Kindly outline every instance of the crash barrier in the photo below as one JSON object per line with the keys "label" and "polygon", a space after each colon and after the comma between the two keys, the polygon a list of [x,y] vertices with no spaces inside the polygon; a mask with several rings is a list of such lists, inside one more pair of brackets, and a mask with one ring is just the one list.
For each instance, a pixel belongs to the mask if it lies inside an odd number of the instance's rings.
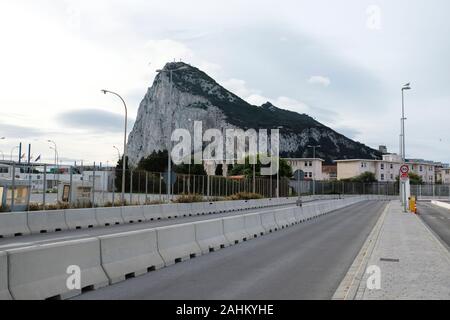
{"label": "crash barrier", "polygon": [[[98,288],[121,281],[213,251],[272,232],[279,230],[332,211],[367,199],[367,197],[355,197],[316,204],[307,204],[302,207],[274,209],[270,212],[253,213],[196,222],[102,236],[79,240],[75,240],[8,250],[4,253],[0,252],[0,299],[31,299],[68,298],[79,294],[84,291]],[[71,289],[69,285],[73,271],[72,266],[80,267],[81,289]]]}
{"label": "crash barrier", "polygon": [[125,223],[133,223],[142,222],[146,220],[144,216],[144,207],[142,206],[129,206],[125,207],[121,207],[122,217]]}
{"label": "crash barrier", "polygon": [[[12,298],[20,300],[39,300],[52,298],[63,299],[71,297],[79,294],[83,291],[99,288],[108,285],[108,279],[102,268],[100,261],[100,247],[99,240],[95,238],[85,239],[57,243],[32,246],[18,249],[7,250],[8,266],[8,274],[9,288]],[[80,275],[80,289],[76,288],[77,275]],[[72,284],[70,276],[73,272],[74,279]]]}
{"label": "crash barrier", "polygon": [[11,296],[8,289],[8,275],[7,260],[7,256],[6,252],[1,252],[0,250],[0,300],[11,300]]}
{"label": "crash barrier", "polygon": [[224,234],[223,222],[222,219],[214,219],[195,223],[195,237],[200,248],[203,254],[221,249],[226,247],[230,245],[230,243],[227,239]]}
{"label": "crash barrier", "polygon": [[95,208],[90,208],[88,209],[71,209],[65,210],[65,214],[66,222],[70,230],[71,229],[80,229],[91,228],[99,226],[98,222],[96,219]]}
{"label": "crash barrier", "polygon": [[[0,237],[9,237],[25,235],[32,233],[40,233],[89,228],[109,226],[125,223],[133,223],[145,221],[152,221],[164,219],[173,219],[181,217],[247,210],[268,207],[276,207],[296,203],[297,197],[280,198],[249,200],[193,203],[183,204],[168,204],[139,206],[77,209],[71,209],[51,211],[20,212],[8,213],[0,213]],[[336,199],[342,197],[334,195],[317,195],[313,196],[302,197],[303,202],[318,200]],[[343,199],[351,199],[355,196],[350,196]]]}
{"label": "crash barrier", "polygon": [[195,225],[191,222],[186,224],[182,224],[166,227],[156,228],[158,248],[161,256],[164,261],[166,266],[181,262],[191,258],[196,257],[201,255],[201,250],[195,238]]}
{"label": "crash barrier", "polygon": [[160,268],[164,266],[164,262],[159,254],[157,246],[157,237],[155,228],[147,230],[137,231],[104,236],[99,236],[101,247],[101,257],[102,265],[109,279],[111,284],[125,280],[126,278],[138,276]]}
{"label": "crash barrier", "polygon": [[37,234],[42,233],[63,231],[68,229],[65,218],[64,210],[56,210],[52,211],[40,211],[28,212],[28,225],[30,230],[32,234]]}
{"label": "crash barrier", "polygon": [[26,212],[13,212],[9,213],[0,213],[0,237],[9,237],[16,236],[27,235],[31,233],[28,226],[27,221],[27,216],[28,216]]}
{"label": "crash barrier", "polygon": [[113,208],[96,208],[95,211],[95,216],[100,227],[101,226],[106,226],[122,224],[124,223],[124,221],[122,217],[122,208],[120,207],[115,207]]}

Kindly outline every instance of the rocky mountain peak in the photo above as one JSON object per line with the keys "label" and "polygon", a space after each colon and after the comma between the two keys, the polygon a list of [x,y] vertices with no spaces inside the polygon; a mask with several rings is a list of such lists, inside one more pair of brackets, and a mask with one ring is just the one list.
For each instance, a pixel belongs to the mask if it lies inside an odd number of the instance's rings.
{"label": "rocky mountain peak", "polygon": [[[135,165],[143,158],[155,151],[167,149],[172,131],[177,128],[182,128],[193,132],[194,121],[202,121],[204,130],[212,128],[271,129],[281,128],[280,150],[283,157],[306,157],[310,156],[307,144],[319,144],[323,147],[317,153],[318,157],[322,157],[329,163],[336,159],[357,158],[369,159],[380,158],[379,152],[360,143],[353,141],[329,128],[307,115],[281,109],[268,102],[259,107],[250,104],[224,88],[212,78],[199,69],[183,62],[171,62],[166,64],[162,70],[156,77],[152,86],[148,90],[139,107],[137,118],[128,140],[128,151],[130,164]],[[173,89],[171,89],[170,76],[172,70]]]}

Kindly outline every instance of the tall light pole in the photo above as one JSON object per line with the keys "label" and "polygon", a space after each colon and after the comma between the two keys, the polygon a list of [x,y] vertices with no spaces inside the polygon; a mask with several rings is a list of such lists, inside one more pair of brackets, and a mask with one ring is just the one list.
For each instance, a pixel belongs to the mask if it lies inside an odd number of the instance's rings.
{"label": "tall light pole", "polygon": [[114,146],[112,147],[117,150],[118,156],[118,160],[120,161],[121,156],[120,153],[120,149],[119,151],[118,147]]}
{"label": "tall light pole", "polygon": [[[401,154],[403,165],[407,164],[406,163],[406,158],[405,137],[405,120],[407,119],[405,116],[404,95],[404,91],[408,90],[412,90],[411,89],[410,83],[408,83],[403,86],[401,90],[402,94],[402,108],[401,129],[401,135],[402,139],[401,140]],[[403,208],[403,212],[407,212],[406,186],[406,182],[401,181],[400,186],[400,190]]]}
{"label": "tall light pole", "polygon": [[19,148],[19,146],[16,146],[11,149],[10,157],[10,161],[14,160],[13,159],[13,152]]}
{"label": "tall light pole", "polygon": [[58,166],[58,156],[57,147],[56,143],[52,140],[48,140],[46,141],[53,144],[53,149],[51,146],[50,148],[54,150],[54,158],[55,166],[55,170],[57,170]]}
{"label": "tall light pole", "polygon": [[[172,113],[170,121],[170,130],[168,140],[168,162],[167,187],[167,201],[170,202],[171,194],[171,134],[173,123],[173,113]],[[164,70],[166,69],[160,69],[156,70],[157,73],[168,72],[170,76],[170,104],[173,104],[173,72],[175,72],[189,68],[187,66],[183,66],[175,69]]]}
{"label": "tall light pole", "polygon": [[118,94],[114,92],[107,90],[104,89],[100,91],[106,95],[108,93],[112,94],[118,97],[122,102],[124,106],[125,111],[124,130],[124,141],[123,160],[122,158],[123,163],[122,182],[122,202],[124,205],[125,201],[125,176],[126,178],[125,172],[126,168],[127,148],[126,144],[127,142],[127,107],[125,102],[123,98]]}
{"label": "tall light pole", "polygon": [[[321,145],[309,145],[306,147],[314,149],[313,150],[313,160],[317,159],[316,158],[316,148],[321,148]],[[315,195],[315,169],[313,166],[313,195]]]}

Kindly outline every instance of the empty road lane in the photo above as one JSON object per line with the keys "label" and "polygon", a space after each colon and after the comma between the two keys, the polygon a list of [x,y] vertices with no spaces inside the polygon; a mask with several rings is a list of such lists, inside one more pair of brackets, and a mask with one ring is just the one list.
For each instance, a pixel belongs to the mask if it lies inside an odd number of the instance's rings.
{"label": "empty road lane", "polygon": [[432,204],[429,202],[418,202],[418,211],[419,215],[422,219],[446,245],[450,247],[450,210],[445,209]]}
{"label": "empty road lane", "polygon": [[333,212],[323,217],[234,246],[165,268],[95,291],[86,293],[74,299],[186,299],[190,300],[229,299],[330,299],[339,285],[386,205],[387,202],[366,201]]}

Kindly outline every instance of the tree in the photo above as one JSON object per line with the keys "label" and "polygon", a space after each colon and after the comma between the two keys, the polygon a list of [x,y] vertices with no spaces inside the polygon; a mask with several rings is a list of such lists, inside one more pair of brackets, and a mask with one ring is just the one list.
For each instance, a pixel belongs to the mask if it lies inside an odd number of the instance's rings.
{"label": "tree", "polygon": [[[255,165],[249,163],[250,160],[248,155],[245,160],[245,164],[238,164],[234,165],[231,171],[230,175],[244,175],[248,177],[253,177],[253,166]],[[291,167],[285,159],[280,159],[279,164],[279,173],[280,177],[284,177],[291,178],[293,174]],[[259,154],[255,166],[256,176],[261,176],[261,167],[267,166],[261,164]],[[273,176],[274,177],[276,176],[276,172]],[[275,161],[277,159],[272,159]]]}
{"label": "tree", "polygon": [[372,183],[377,182],[377,180],[374,173],[370,172],[364,172],[358,176],[348,179],[343,179],[342,181],[352,182],[367,183]]}
{"label": "tree", "polygon": [[166,149],[163,151],[153,151],[148,157],[144,158],[141,159],[138,165],[137,169],[152,172],[163,172],[167,171],[168,154]]}
{"label": "tree", "polygon": [[[421,176],[415,173],[411,173],[413,172],[409,173],[410,185],[423,185],[424,183],[424,182]],[[398,183],[399,181],[399,177],[398,175],[396,179]]]}

